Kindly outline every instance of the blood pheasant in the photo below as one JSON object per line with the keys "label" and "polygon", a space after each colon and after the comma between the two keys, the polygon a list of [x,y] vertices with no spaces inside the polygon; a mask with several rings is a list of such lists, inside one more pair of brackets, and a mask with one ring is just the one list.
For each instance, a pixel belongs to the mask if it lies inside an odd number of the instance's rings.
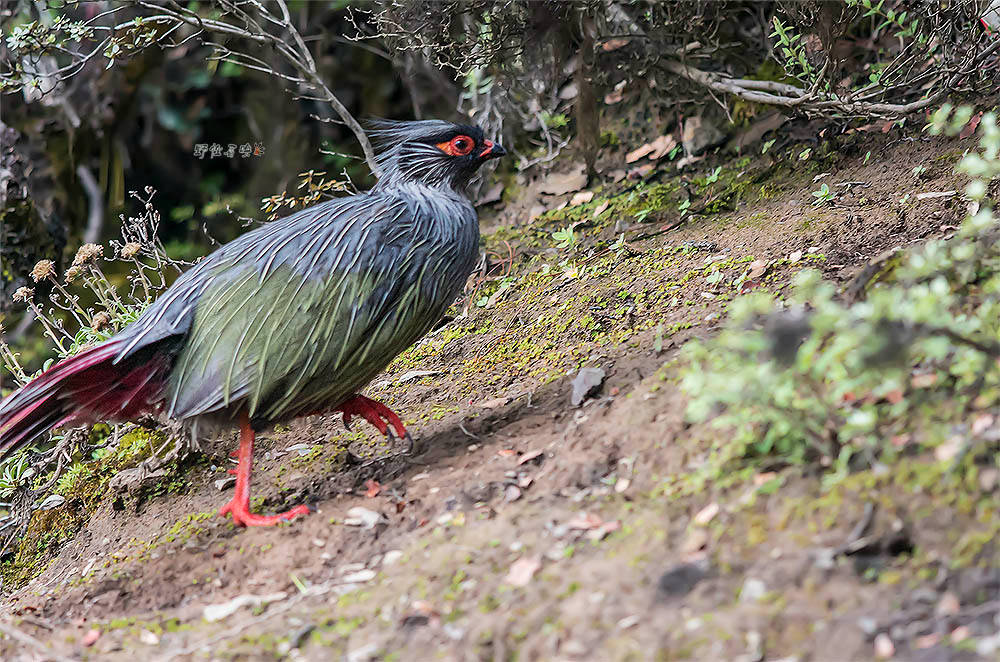
{"label": "blood pheasant", "polygon": [[49,429],[71,423],[131,419],[158,412],[192,425],[240,426],[240,443],[235,496],[220,510],[242,525],[268,525],[309,512],[305,505],[274,516],[255,515],[249,511],[249,488],[255,432],[279,422],[336,409],[343,412],[345,423],[361,415],[384,434],[408,435],[399,417],[386,406],[356,393],[396,356],[431,329],[459,293],[477,259],[479,233],[477,215],[465,192],[470,179],[484,161],[505,155],[504,147],[487,139],[478,127],[431,121],[378,123],[374,132],[384,147],[378,161],[384,174],[369,192],[324,202],[254,230],[215,251],[185,273],[132,324],[108,340],[59,363],[0,403],[0,459]]}

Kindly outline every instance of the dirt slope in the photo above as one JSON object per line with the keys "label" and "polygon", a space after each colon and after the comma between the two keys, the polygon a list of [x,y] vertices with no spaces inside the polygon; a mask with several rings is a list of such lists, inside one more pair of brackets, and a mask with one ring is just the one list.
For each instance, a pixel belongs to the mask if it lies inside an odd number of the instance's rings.
{"label": "dirt slope", "polygon": [[[760,286],[780,293],[797,270],[811,265],[842,286],[883,251],[949,233],[965,213],[959,196],[916,200],[918,192],[962,190],[952,164],[971,141],[935,139],[895,130],[812,145],[813,157],[797,160],[804,146],[777,145],[767,157],[704,161],[682,178],[666,163],[643,183],[597,181],[593,201],[556,210],[569,196],[536,196],[537,183],[526,181],[501,208],[485,215],[487,249],[512,258],[508,280],[486,282],[477,296],[489,304],[451,322],[402,356],[367,392],[399,410],[424,449],[409,466],[398,459],[366,467],[348,464],[348,454],[376,455],[369,428],[347,433],[335,417],[312,417],[262,438],[254,487],[265,512],[307,500],[317,511],[301,521],[271,529],[239,531],[213,513],[229,496],[212,483],[225,476],[227,443],[185,466],[181,481],[137,499],[109,494],[73,537],[58,549],[36,535],[40,573],[3,598],[2,608],[37,645],[0,640],[0,659],[31,660],[47,655],[97,660],[171,659],[442,660],[868,660],[891,641],[896,660],[984,660],[976,645],[998,631],[988,606],[1000,587],[996,550],[998,492],[995,485],[964,485],[931,457],[908,457],[888,472],[862,471],[830,487],[813,471],[787,466],[774,475],[751,469],[718,485],[693,482],[713,431],[684,423],[684,399],[676,387],[677,348],[693,335],[709,335],[736,291],[706,282],[708,264],[735,275],[757,260],[774,260]],[[599,367],[607,373],[602,389],[577,408],[569,401],[578,368]],[[246,594],[257,599],[210,623],[204,609]],[[689,195],[704,212],[672,231],[656,234],[679,219],[677,205]],[[576,222],[577,245],[558,250],[550,232]],[[812,205],[817,176],[839,194],[833,204]],[[870,544],[854,555],[842,552],[860,523]],[[371,527],[349,524],[359,507],[380,515]],[[529,210],[540,202],[551,212],[529,223]],[[626,230],[626,249],[607,247]],[[553,268],[565,258],[579,269]]]}

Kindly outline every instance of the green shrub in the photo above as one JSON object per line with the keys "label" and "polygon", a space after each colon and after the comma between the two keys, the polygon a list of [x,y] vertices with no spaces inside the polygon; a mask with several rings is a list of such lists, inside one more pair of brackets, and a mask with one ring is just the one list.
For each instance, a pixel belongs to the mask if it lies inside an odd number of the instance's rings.
{"label": "green shrub", "polygon": [[[731,432],[713,443],[715,468],[737,458],[764,458],[793,463],[812,461],[833,465],[839,475],[848,470],[852,457],[874,462],[913,445],[938,446],[944,443],[968,447],[980,439],[1000,398],[1000,228],[986,197],[990,180],[1000,175],[1000,132],[994,112],[982,117],[980,149],[963,157],[958,169],[974,177],[966,191],[972,211],[952,239],[931,241],[904,256],[884,281],[868,288],[864,300],[848,306],[817,271],[806,269],[797,274],[793,294],[787,302],[761,292],[734,300],[727,326],[716,338],[687,345],[682,387],[689,396],[688,417]],[[950,106],[935,114],[930,131],[956,133],[970,114],[960,111],[952,122]]]}

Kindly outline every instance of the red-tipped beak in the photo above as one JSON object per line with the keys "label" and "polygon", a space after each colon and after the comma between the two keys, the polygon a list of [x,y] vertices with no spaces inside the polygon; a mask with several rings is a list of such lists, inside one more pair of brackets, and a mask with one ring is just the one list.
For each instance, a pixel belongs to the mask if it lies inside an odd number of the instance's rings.
{"label": "red-tipped beak", "polygon": [[484,140],[485,149],[478,155],[482,159],[488,159],[501,157],[507,154],[507,152],[503,146],[498,143],[495,143],[489,140]]}

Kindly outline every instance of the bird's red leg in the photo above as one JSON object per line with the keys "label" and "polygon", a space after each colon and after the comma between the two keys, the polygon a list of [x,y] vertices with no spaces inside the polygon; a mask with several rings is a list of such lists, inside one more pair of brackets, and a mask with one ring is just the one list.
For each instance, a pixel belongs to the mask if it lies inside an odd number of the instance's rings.
{"label": "bird's red leg", "polygon": [[399,438],[409,440],[410,437],[398,415],[385,405],[379,402],[358,394],[356,394],[336,408],[343,413],[345,427],[349,425],[352,416],[357,415],[361,416],[375,427],[384,435],[389,435],[389,426],[390,424]]}
{"label": "bird's red leg", "polygon": [[297,516],[309,514],[309,508],[304,505],[297,506],[283,513],[271,516],[256,515],[250,512],[249,502],[250,488],[250,481],[253,465],[253,453],[255,433],[251,426],[247,414],[243,413],[240,420],[240,443],[237,468],[234,472],[237,478],[233,499],[220,509],[219,514],[224,516],[228,513],[232,515],[235,524],[245,526],[270,526],[280,522],[290,520]]}

